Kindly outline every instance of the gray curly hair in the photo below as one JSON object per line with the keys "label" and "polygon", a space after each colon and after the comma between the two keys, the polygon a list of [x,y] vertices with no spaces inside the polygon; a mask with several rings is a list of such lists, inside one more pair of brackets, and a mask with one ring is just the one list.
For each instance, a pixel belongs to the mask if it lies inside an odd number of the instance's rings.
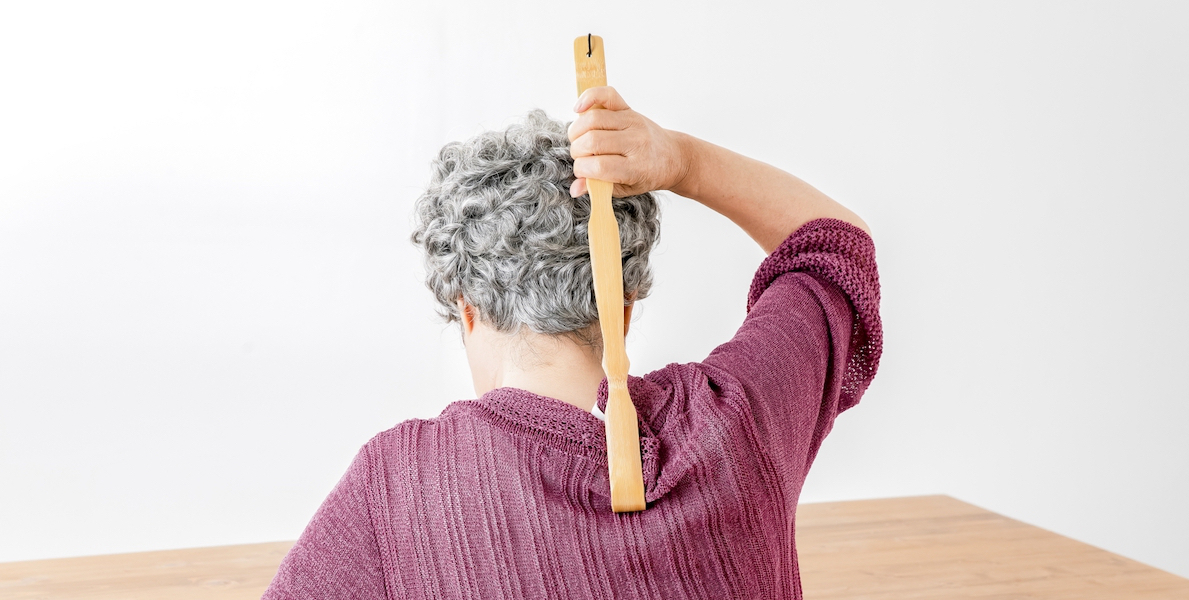
{"label": "gray curly hair", "polygon": [[[457,303],[459,296],[476,308],[482,321],[503,332],[517,332],[523,326],[542,334],[577,334],[580,340],[597,345],[597,309],[594,297],[587,227],[591,208],[589,196],[571,198],[568,190],[574,178],[566,124],[550,118],[542,110],[533,110],[524,120],[501,131],[486,131],[466,141],[447,144],[432,163],[432,180],[416,202],[414,231],[410,239],[425,252],[426,284],[440,304],[438,313],[448,322],[461,321]],[[659,236],[659,205],[651,192],[612,200],[621,238],[625,301],[646,298],[653,284],[648,257]]]}

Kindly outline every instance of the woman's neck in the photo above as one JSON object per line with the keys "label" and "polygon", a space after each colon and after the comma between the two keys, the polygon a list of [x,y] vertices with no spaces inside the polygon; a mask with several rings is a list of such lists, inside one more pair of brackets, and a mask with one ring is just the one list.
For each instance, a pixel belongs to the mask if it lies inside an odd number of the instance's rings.
{"label": "woman's neck", "polygon": [[500,333],[479,322],[476,327],[464,338],[476,393],[480,396],[490,390],[502,387],[518,388],[543,396],[555,398],[589,412],[595,404],[599,386],[604,377],[600,357],[593,348],[567,336],[540,334],[529,331],[513,334]]}
{"label": "woman's neck", "polygon": [[599,362],[582,360],[566,360],[561,357],[550,357],[550,363],[537,368],[525,369],[512,368],[502,374],[500,387],[512,387],[522,389],[538,395],[554,398],[575,406],[587,412],[591,411],[596,402],[599,385],[604,377],[604,373]]}

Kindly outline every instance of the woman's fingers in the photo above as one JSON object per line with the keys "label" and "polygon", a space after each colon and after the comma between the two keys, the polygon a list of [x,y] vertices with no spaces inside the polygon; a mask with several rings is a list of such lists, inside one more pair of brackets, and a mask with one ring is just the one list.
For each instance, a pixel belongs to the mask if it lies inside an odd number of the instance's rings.
{"label": "woman's fingers", "polygon": [[[614,89],[608,86],[587,89],[580,97],[574,111],[580,113],[570,126],[568,132],[568,137],[572,141],[582,136],[585,132],[596,129],[619,130],[628,128],[634,123],[633,112]],[[606,110],[589,110],[596,105]]]}
{"label": "woman's fingers", "polygon": [[597,105],[609,110],[614,111],[626,110],[630,108],[624,100],[613,87],[607,86],[600,86],[587,89],[580,96],[574,108],[574,112],[581,113],[586,111],[593,106]]}
{"label": "woman's fingers", "polygon": [[[574,166],[575,179],[570,191],[572,198],[587,194],[586,178],[599,179],[619,184],[628,183],[630,165],[626,157],[630,151],[639,145],[638,132],[628,131],[632,124],[630,111],[591,110],[582,115],[570,126],[571,156],[575,159]],[[619,192],[622,186],[615,186]]]}
{"label": "woman's fingers", "polygon": [[[571,195],[577,197],[587,192],[586,177],[615,183],[615,195],[629,195],[660,189],[672,184],[675,167],[680,167],[680,157],[676,153],[669,132],[632,110],[614,88],[604,86],[588,89],[581,95],[574,109],[581,114],[569,126],[568,133],[571,155],[574,159],[575,182],[571,186]],[[597,106],[602,109],[590,110]]]}
{"label": "woman's fingers", "polygon": [[598,155],[575,159],[574,164],[574,175],[578,178],[589,178],[618,183],[628,183],[625,178],[627,169],[625,157],[618,155]]}
{"label": "woman's fingers", "polygon": [[569,126],[567,134],[571,142],[577,139],[587,132],[595,130],[621,131],[634,126],[639,122],[636,113],[630,110],[622,111],[600,110],[596,109],[580,114]]}
{"label": "woman's fingers", "polygon": [[585,194],[588,192],[588,186],[585,178],[578,178],[573,181],[570,187],[570,195],[572,198],[576,198]]}
{"label": "woman's fingers", "polygon": [[574,163],[574,174],[576,178],[590,178],[620,184],[630,185],[635,183],[630,163],[626,157],[618,155],[599,155],[576,159]]}
{"label": "woman's fingers", "polygon": [[[642,193],[646,190],[641,190],[619,184],[613,186],[612,198],[622,198]],[[577,179],[571,184],[570,194],[573,199],[587,194],[589,191],[586,178]]]}
{"label": "woman's fingers", "polygon": [[629,151],[638,145],[636,140],[638,136],[632,132],[623,131],[591,130],[572,142],[570,148],[572,157],[576,159],[589,156],[606,155],[627,155]]}
{"label": "woman's fingers", "polygon": [[[639,194],[648,191],[627,186],[620,184],[615,184],[613,187],[612,198],[621,198]],[[570,194],[572,198],[576,198],[586,194],[589,192],[586,178],[577,179],[571,184]]]}

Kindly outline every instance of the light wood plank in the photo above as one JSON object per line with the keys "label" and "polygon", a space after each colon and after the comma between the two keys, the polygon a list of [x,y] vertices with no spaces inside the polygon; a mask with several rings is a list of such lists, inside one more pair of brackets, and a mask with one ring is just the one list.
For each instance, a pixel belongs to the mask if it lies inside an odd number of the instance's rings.
{"label": "light wood plank", "polygon": [[845,598],[898,599],[904,598],[1055,599],[1189,599],[1189,581],[1143,564],[945,496],[916,497],[800,505],[798,512],[797,539],[805,598],[826,599]]}
{"label": "light wood plank", "polygon": [[258,600],[275,574],[279,564],[294,542],[269,543],[202,548],[5,563],[0,563],[0,598],[7,600],[48,600],[67,599],[90,600]]}

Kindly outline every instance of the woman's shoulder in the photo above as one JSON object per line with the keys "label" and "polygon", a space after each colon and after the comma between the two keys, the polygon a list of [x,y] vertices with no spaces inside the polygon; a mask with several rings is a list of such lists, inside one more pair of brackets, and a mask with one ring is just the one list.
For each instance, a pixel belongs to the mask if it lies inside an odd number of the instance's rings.
{"label": "woman's shoulder", "polygon": [[459,419],[472,409],[473,400],[462,400],[449,403],[438,416],[430,418],[411,418],[400,422],[391,427],[376,434],[365,444],[364,448],[374,451],[388,451],[396,449],[411,448],[424,444],[424,440],[429,437],[432,442],[437,442],[442,430],[457,427]]}

